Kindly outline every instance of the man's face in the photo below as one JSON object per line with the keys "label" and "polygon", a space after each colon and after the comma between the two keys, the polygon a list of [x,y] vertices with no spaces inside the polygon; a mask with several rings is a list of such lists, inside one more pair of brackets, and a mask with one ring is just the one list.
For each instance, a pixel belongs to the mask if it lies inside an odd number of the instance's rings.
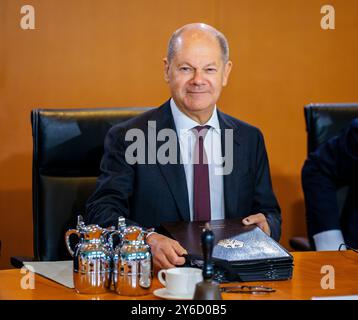
{"label": "man's face", "polygon": [[181,35],[177,42],[176,53],[170,63],[164,58],[165,68],[165,79],[169,85],[173,99],[181,110],[190,117],[195,118],[199,117],[208,120],[217,101],[220,95],[222,87],[226,85],[231,68],[231,63],[230,61],[225,64],[222,58],[222,52],[217,39],[210,35],[201,32],[188,32],[190,33]]}

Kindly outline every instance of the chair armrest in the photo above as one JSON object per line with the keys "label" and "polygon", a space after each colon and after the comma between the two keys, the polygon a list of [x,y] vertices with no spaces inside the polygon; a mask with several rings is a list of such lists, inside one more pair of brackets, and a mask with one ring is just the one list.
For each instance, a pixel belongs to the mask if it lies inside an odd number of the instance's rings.
{"label": "chair armrest", "polygon": [[10,262],[13,267],[18,268],[22,268],[24,266],[23,262],[30,261],[36,261],[38,260],[33,257],[19,256],[14,256],[10,257]]}
{"label": "chair armrest", "polygon": [[294,237],[289,240],[289,243],[292,248],[293,249],[297,251],[312,251],[314,250],[311,246],[308,239],[304,237]]}

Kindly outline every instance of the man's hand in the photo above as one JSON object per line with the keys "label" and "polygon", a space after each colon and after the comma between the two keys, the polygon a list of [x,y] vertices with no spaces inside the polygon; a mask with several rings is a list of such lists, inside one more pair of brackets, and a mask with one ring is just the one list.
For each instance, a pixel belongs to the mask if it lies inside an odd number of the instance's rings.
{"label": "man's hand", "polygon": [[181,256],[188,253],[179,243],[179,242],[157,233],[151,233],[147,238],[147,242],[151,248],[153,256],[154,269],[155,268],[159,269],[157,270],[172,268],[178,265],[183,265],[185,262],[185,258]]}
{"label": "man's hand", "polygon": [[251,215],[243,219],[242,221],[244,225],[250,225],[255,224],[267,234],[270,236],[271,233],[269,225],[266,218],[264,214],[260,213],[252,215]]}

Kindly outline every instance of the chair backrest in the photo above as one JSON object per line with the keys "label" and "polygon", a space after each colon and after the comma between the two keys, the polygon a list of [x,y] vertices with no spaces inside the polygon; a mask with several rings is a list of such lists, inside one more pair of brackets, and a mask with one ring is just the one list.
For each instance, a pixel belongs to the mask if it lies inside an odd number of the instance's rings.
{"label": "chair backrest", "polygon": [[110,127],[142,113],[152,108],[146,107],[142,108],[109,108],[87,109],[35,109],[31,113],[33,140],[33,213],[34,235],[34,254],[36,259],[48,261],[68,259],[69,257],[65,246],[64,235],[67,230],[76,226],[76,218],[78,214],[84,214],[86,201],[95,188],[96,179],[99,174],[100,163],[103,153],[104,138]]}
{"label": "chair backrest", "polygon": [[318,104],[309,104],[305,106],[304,111],[306,124],[308,153],[315,151],[320,145],[339,133],[342,129],[346,128],[351,121],[358,116],[358,103],[343,103],[337,104],[329,103],[325,104],[322,103]]}

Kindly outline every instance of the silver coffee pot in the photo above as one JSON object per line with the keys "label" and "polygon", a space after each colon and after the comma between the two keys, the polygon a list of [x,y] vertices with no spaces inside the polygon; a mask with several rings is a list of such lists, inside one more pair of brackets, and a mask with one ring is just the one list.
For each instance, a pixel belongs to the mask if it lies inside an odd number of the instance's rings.
{"label": "silver coffee pot", "polygon": [[[109,234],[109,229],[104,229],[96,225],[85,225],[82,216],[78,216],[77,227],[76,229],[71,229],[67,231],[65,237],[67,249],[73,258],[73,277],[75,289],[77,293],[94,294],[104,293],[109,290],[111,277],[112,258],[113,252],[106,238]],[[80,239],[74,250],[71,249],[70,236],[74,234]]]}
{"label": "silver coffee pot", "polygon": [[116,247],[114,251],[113,262],[114,263],[113,274],[114,289],[119,295],[134,296],[149,294],[149,289],[151,285],[153,276],[152,267],[152,256],[150,247],[146,242],[146,236],[152,230],[145,230],[138,226],[126,226],[124,217],[119,217],[118,230],[110,235],[110,242],[113,243],[113,237],[116,233],[120,238],[120,243]]}

